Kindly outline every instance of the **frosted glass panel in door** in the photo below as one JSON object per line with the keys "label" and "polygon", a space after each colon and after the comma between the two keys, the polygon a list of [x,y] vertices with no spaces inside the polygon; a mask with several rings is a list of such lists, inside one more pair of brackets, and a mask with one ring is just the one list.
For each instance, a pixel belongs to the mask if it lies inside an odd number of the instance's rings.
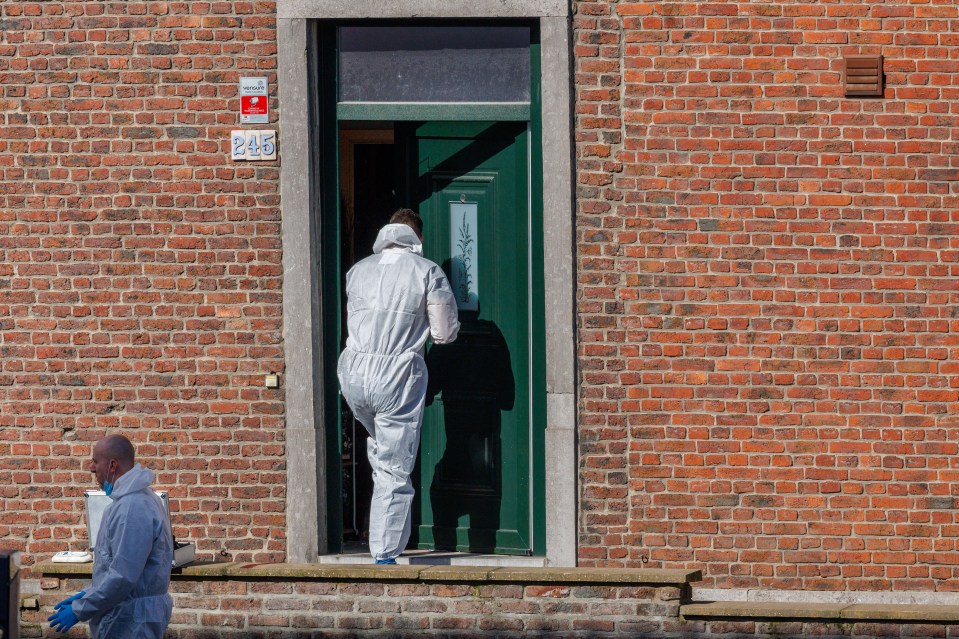
{"label": "frosted glass panel in door", "polygon": [[478,255],[477,202],[450,202],[450,228],[451,284],[457,303],[458,309],[462,311],[475,311],[479,308],[478,285]]}
{"label": "frosted glass panel in door", "polygon": [[530,28],[521,26],[498,26],[480,27],[458,26],[357,26],[339,28],[338,102],[430,102],[451,103],[474,102],[530,102]]}

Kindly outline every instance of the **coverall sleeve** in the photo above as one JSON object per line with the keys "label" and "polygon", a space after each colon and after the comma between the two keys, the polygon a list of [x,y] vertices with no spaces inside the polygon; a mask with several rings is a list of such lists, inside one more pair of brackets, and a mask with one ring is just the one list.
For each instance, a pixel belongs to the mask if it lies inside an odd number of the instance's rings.
{"label": "coverall sleeve", "polygon": [[454,295],[446,277],[442,270],[437,267],[431,271],[427,291],[426,308],[430,327],[431,337],[434,343],[441,344],[451,343],[456,339],[460,326],[456,301]]}
{"label": "coverall sleeve", "polygon": [[88,588],[84,597],[73,602],[74,612],[79,620],[86,621],[96,616],[104,614],[126,599],[139,581],[152,549],[154,533],[152,523],[152,518],[139,516],[124,504],[114,504],[120,507],[120,511],[114,513],[109,522],[110,528],[109,534],[114,551],[108,570],[96,588]]}

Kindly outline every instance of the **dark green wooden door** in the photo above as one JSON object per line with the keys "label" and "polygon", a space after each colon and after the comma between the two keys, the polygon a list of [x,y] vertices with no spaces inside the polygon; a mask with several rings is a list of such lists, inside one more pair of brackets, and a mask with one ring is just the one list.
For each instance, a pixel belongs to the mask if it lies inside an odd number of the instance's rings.
{"label": "dark green wooden door", "polygon": [[456,294],[462,328],[455,344],[432,347],[427,356],[430,379],[430,398],[425,416],[420,447],[418,501],[414,513],[419,547],[476,552],[531,553],[530,414],[530,281],[528,132],[526,123],[436,122],[407,124],[401,135],[406,144],[412,198],[424,220],[424,254],[444,267]]}

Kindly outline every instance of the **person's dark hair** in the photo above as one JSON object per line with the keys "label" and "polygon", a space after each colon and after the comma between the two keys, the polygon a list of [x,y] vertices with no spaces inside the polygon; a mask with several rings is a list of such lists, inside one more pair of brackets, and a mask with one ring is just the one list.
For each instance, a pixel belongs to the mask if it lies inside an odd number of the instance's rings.
{"label": "person's dark hair", "polygon": [[401,208],[392,215],[389,221],[390,224],[405,224],[410,227],[416,232],[418,236],[422,236],[423,226],[422,218],[415,212],[408,208]]}

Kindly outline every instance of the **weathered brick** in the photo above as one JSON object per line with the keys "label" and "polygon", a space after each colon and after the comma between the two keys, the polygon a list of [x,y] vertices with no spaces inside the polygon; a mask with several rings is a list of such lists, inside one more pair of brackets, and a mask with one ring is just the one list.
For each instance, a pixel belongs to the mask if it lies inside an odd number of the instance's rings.
{"label": "weathered brick", "polygon": [[[950,505],[959,477],[950,469],[959,437],[954,334],[959,327],[956,168],[957,45],[946,37],[958,11],[949,2],[900,4],[575,2],[573,27],[578,383],[580,564],[703,568],[708,586],[911,590],[943,588],[958,575],[949,557],[959,550],[959,525]],[[0,10],[0,292],[2,438],[17,445],[0,450],[0,514],[0,538],[25,551],[28,563],[62,548],[86,545],[80,496],[61,487],[91,481],[81,467],[92,440],[115,427],[130,432],[172,496],[175,529],[198,543],[201,558],[283,562],[286,548],[284,398],[259,384],[262,374],[284,369],[279,173],[275,165],[239,166],[225,158],[223,133],[236,123],[237,78],[254,67],[276,87],[276,3],[226,0],[214,3],[6,2]],[[861,101],[842,96],[842,54],[885,49],[885,98]],[[175,590],[202,610],[211,597],[239,601],[260,593],[227,585],[193,590]],[[453,586],[442,592],[451,608],[479,611],[490,605]],[[334,596],[330,584],[295,584],[297,596]],[[515,586],[488,586],[479,596],[522,600]]]}
{"label": "weathered brick", "polygon": [[[577,154],[577,237],[580,398],[581,509],[587,530],[580,531],[579,561],[588,565],[665,565],[703,568],[706,586],[883,589],[865,573],[834,579],[827,566],[801,571],[809,527],[793,521],[811,521],[822,541],[821,564],[840,561],[885,573],[913,557],[930,536],[942,535],[955,519],[929,520],[951,493],[885,502],[881,498],[911,480],[909,471],[924,470],[921,481],[952,485],[957,477],[943,473],[953,454],[938,447],[959,437],[955,422],[943,419],[957,392],[942,367],[931,321],[906,322],[917,301],[930,318],[952,318],[957,296],[946,254],[928,248],[954,231],[931,232],[923,223],[953,218],[955,169],[941,154],[942,126],[953,126],[957,118],[942,111],[927,119],[925,102],[959,81],[952,65],[934,77],[914,75],[917,66],[933,66],[944,50],[913,6],[844,7],[843,22],[823,19],[820,5],[732,4],[583,3],[574,23]],[[886,60],[886,98],[868,102],[842,97],[840,45],[890,46],[897,38],[915,48],[909,60]],[[892,447],[884,438],[907,427],[921,419],[930,450],[919,456],[912,445]],[[624,421],[635,425],[629,451],[618,451],[608,433]],[[605,32],[593,15],[605,15],[607,29],[626,41],[625,49],[601,48]],[[613,491],[612,470],[623,466],[631,479],[629,493]],[[597,91],[599,73],[615,76],[622,93]],[[924,589],[921,573],[905,571],[891,580]],[[691,550],[690,536],[709,520],[719,524]],[[866,516],[909,524],[849,528]],[[611,156],[622,162],[610,182],[600,169]],[[638,231],[617,241],[607,230],[625,227]],[[862,533],[876,543],[863,550],[850,535]],[[893,553],[881,543],[894,534],[900,547]],[[884,19],[897,20],[898,34],[885,33]],[[636,532],[628,546],[620,534],[627,525]],[[654,549],[648,556],[630,552],[635,546]],[[611,301],[627,300],[625,315]],[[950,272],[936,283],[927,275]],[[799,46],[807,55],[789,56]],[[943,546],[957,550],[954,537]]]}
{"label": "weathered brick", "polygon": [[[88,443],[114,427],[133,435],[144,463],[161,474],[169,490],[190,478],[180,473],[177,458],[193,455],[187,446],[200,421],[226,405],[233,414],[249,415],[260,436],[243,456],[272,464],[282,459],[282,412],[281,394],[245,382],[242,376],[282,370],[282,349],[260,350],[257,344],[281,344],[280,323],[259,322],[257,317],[279,317],[280,298],[254,297],[253,291],[214,302],[221,314],[230,315],[233,306],[259,308],[228,326],[187,325],[207,312],[205,299],[188,291],[216,292],[224,286],[227,266],[234,281],[257,280],[264,290],[278,289],[280,252],[259,250],[254,259],[238,260],[227,252],[207,252],[202,259],[212,270],[195,272],[196,254],[176,253],[193,238],[203,248],[215,223],[215,237],[226,246],[241,245],[279,245],[279,226],[257,226],[268,218],[279,219],[277,173],[234,172],[229,158],[218,152],[222,131],[209,128],[225,117],[237,117],[226,98],[235,95],[238,72],[205,78],[201,70],[211,58],[176,63],[196,70],[174,69],[170,58],[201,35],[160,28],[141,3],[50,3],[6,3],[0,13],[0,104],[0,208],[11,215],[3,220],[5,263],[22,267],[3,274],[5,291],[34,291],[27,300],[8,295],[4,303],[30,305],[26,317],[49,318],[46,327],[28,322],[6,326],[5,344],[34,344],[29,350],[4,352],[5,371],[17,375],[17,388],[40,401],[20,404],[31,414],[8,432],[16,438],[30,436],[65,444],[50,460],[67,460],[77,472],[89,454]],[[30,556],[83,545],[85,529],[79,517],[67,527],[0,530],[2,537],[18,544]],[[284,559],[283,514],[231,548],[235,560]],[[201,193],[213,193],[224,177],[181,168],[195,163],[198,152],[209,165],[231,171],[226,181],[246,197],[244,204],[231,209]],[[273,6],[266,3],[255,8],[267,20],[230,55],[259,55],[275,41]],[[197,541],[223,537],[213,519],[217,508],[211,500],[191,511],[190,536]],[[193,379],[201,359],[216,360],[226,379],[211,384]],[[35,475],[22,507],[25,512],[39,512],[45,476]],[[205,11],[202,3],[187,2],[166,9],[176,20],[200,19]],[[269,512],[263,494],[236,494],[250,515]],[[154,437],[176,433],[173,447],[160,454],[146,445]],[[275,472],[257,482],[268,491],[286,485],[285,474]],[[173,495],[174,527],[180,529],[178,499],[189,499],[189,490]],[[223,20],[233,23],[232,9],[254,12],[250,3],[235,2]],[[237,481],[216,469],[210,477],[224,487]],[[229,389],[239,382],[249,390],[239,402]],[[3,395],[4,405],[24,401],[13,393]],[[195,145],[189,150],[172,148],[171,140]],[[197,195],[188,200],[169,197],[173,192]],[[81,509],[82,499],[56,507]],[[213,559],[213,548],[201,548],[201,558]],[[11,459],[36,455],[16,451]],[[2,501],[0,509],[9,513],[12,504]],[[29,237],[44,237],[42,248]],[[16,59],[16,75],[6,61]],[[12,318],[9,305],[0,314]],[[45,541],[56,537],[58,548]]]}

